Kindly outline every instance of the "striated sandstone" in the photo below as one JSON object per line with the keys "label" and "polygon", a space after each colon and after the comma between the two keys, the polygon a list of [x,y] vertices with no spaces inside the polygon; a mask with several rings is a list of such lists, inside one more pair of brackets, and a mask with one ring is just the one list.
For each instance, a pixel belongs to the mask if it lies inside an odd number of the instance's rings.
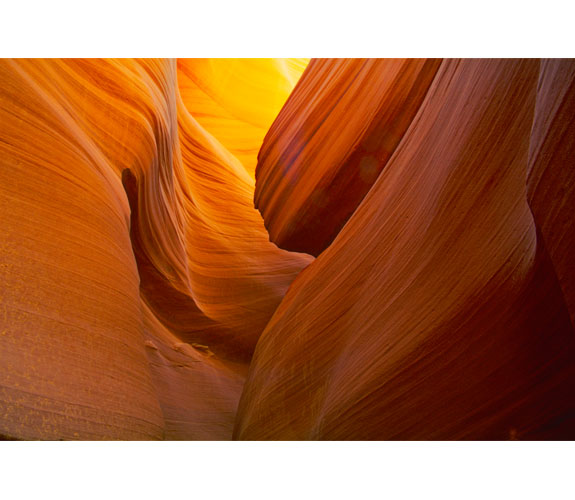
{"label": "striated sandstone", "polygon": [[0,439],[551,439],[575,439],[575,360],[573,242],[574,64],[572,60],[311,60],[223,60],[67,60],[0,60],[0,370]]}
{"label": "striated sandstone", "polygon": [[527,160],[539,74],[539,60],[444,60],[414,120],[367,196],[331,245],[295,281],[260,338],[242,396],[234,435],[236,439],[571,439],[575,437],[575,336],[544,240],[540,236],[526,200]]}
{"label": "striated sandstone", "polygon": [[272,241],[289,250],[306,252],[316,256],[330,244],[370,189],[399,143],[419,108],[439,65],[441,60],[405,59],[330,59],[311,62],[266,136],[259,155],[256,176],[255,205],[261,212]]}
{"label": "striated sandstone", "polygon": [[253,181],[242,164],[194,120],[180,99],[175,60],[7,60],[1,62],[0,86],[1,160],[0,210],[4,235],[0,249],[2,278],[1,314],[0,433],[6,437],[56,439],[229,438],[247,364],[258,337],[295,275],[312,260],[309,256],[287,252],[270,243],[261,218],[252,205]]}

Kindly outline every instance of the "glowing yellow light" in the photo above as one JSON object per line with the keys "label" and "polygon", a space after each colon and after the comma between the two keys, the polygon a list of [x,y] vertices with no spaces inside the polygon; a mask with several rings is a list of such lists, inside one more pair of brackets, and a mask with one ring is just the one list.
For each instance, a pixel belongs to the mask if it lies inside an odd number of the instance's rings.
{"label": "glowing yellow light", "polygon": [[195,119],[226,148],[239,159],[249,173],[253,178],[258,153],[265,135],[309,62],[309,59],[179,59],[178,64],[178,79],[181,96],[186,106]]}

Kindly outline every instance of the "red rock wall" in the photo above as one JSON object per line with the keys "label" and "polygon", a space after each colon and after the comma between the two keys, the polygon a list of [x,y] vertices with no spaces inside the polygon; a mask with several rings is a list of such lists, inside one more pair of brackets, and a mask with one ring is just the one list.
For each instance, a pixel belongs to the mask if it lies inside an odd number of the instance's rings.
{"label": "red rock wall", "polygon": [[[332,244],[295,281],[260,338],[240,403],[235,436],[244,439],[545,439],[575,438],[575,338],[565,302],[545,243],[533,219],[525,193],[530,140],[540,69],[539,60],[446,60],[441,65],[418,112],[377,181]],[[277,169],[290,167],[279,162]]]}
{"label": "red rock wall", "polygon": [[[0,60],[0,354],[0,439],[231,439],[279,439],[575,439],[575,380],[573,182],[575,67],[573,60],[313,60],[281,109],[305,62],[272,60],[207,61],[203,60]],[[254,182],[255,151],[263,139]]]}
{"label": "red rock wall", "polygon": [[316,256],[330,244],[372,186],[402,138],[420,106],[439,65],[440,60],[402,59],[316,59],[309,64],[293,92],[267,134],[258,157],[256,176],[255,204],[262,214],[271,239],[282,248],[309,253]]}
{"label": "red rock wall", "polygon": [[575,209],[575,60],[543,60],[541,66],[533,126],[531,137],[528,174],[528,200],[537,225],[541,231],[570,312],[572,324],[575,325],[575,263],[573,257],[575,253],[575,232],[573,228]]}

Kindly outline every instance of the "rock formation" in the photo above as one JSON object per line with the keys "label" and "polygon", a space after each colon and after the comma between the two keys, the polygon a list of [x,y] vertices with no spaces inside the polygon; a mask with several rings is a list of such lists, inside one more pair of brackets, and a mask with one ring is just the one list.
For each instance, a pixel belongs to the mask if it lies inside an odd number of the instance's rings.
{"label": "rock formation", "polygon": [[[543,62],[541,74],[539,60],[461,61],[448,60],[441,65],[417,113],[377,180],[332,244],[295,281],[260,338],[240,403],[235,436],[242,439],[539,439],[575,438],[575,339],[566,304],[570,281],[567,254],[572,253],[572,212],[566,206],[573,174],[572,158],[561,153],[572,150],[572,134],[565,130],[573,123],[571,96],[573,62]],[[543,168],[549,192],[543,188],[541,212],[557,214],[561,231],[548,238],[540,236],[552,231],[533,218],[527,201],[526,180],[534,113],[533,137],[554,152],[558,144],[561,150],[555,158],[531,148],[532,173]],[[334,192],[343,198],[332,203],[347,203],[346,192]],[[289,172],[290,164],[279,163],[274,167]],[[290,112],[288,103],[278,119]],[[299,150],[297,139],[288,148]],[[563,291],[557,277],[566,279]],[[282,202],[291,207],[289,195]],[[554,189],[562,194],[552,199]],[[545,106],[553,106],[551,117]]]}
{"label": "rock formation", "polygon": [[252,203],[254,181],[235,157],[191,117],[179,94],[176,61],[3,60],[0,67],[1,178],[0,213],[4,234],[1,247],[2,295],[0,370],[0,434],[8,437],[54,439],[229,438],[247,364],[258,337],[296,274],[312,260],[309,256],[289,253],[270,243],[262,221]]}
{"label": "rock formation", "polygon": [[421,103],[441,61],[410,59],[344,59],[340,60],[313,60],[268,133],[261,149],[256,177],[255,205],[261,211],[272,240],[283,248],[306,252],[316,256],[330,244],[376,180],[410,124]]}
{"label": "rock formation", "polygon": [[575,309],[574,238],[575,61],[560,60],[280,60],[0,60],[0,388],[0,439],[231,439],[285,439],[575,439]]}

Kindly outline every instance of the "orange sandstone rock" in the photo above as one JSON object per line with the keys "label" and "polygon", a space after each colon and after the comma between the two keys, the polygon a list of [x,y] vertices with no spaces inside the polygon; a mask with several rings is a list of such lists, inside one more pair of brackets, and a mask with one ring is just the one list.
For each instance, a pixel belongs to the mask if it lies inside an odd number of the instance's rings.
{"label": "orange sandstone rock", "polygon": [[10,437],[56,439],[229,438],[246,366],[259,336],[295,275],[312,260],[309,256],[285,252],[269,242],[261,217],[252,205],[253,181],[239,161],[193,119],[179,97],[176,62],[167,60],[2,60],[0,80],[1,166],[0,206],[4,236],[0,249],[2,281],[0,356],[0,434]]}
{"label": "orange sandstone rock", "polygon": [[[444,60],[415,118],[374,185],[332,244],[296,279],[259,340],[242,396],[234,436],[240,439],[509,439],[575,439],[575,336],[544,240],[540,238],[526,199],[527,161],[539,73],[538,60]],[[289,171],[289,166],[279,161],[275,169]]]}
{"label": "orange sandstone rock", "polygon": [[49,89],[35,79],[32,73],[46,71],[44,78],[48,80],[57,66],[54,62],[20,61],[0,61],[0,94],[0,224],[3,233],[0,248],[1,313],[0,322],[0,434],[23,439],[158,439],[163,437],[164,422],[144,349],[137,268],[132,254],[128,228],[127,205],[121,185],[105,157],[67,112],[68,96],[62,95],[59,101],[49,92],[62,81],[53,80]]}
{"label": "orange sandstone rock", "polygon": [[440,60],[402,59],[329,59],[312,61],[267,134],[260,152],[256,175],[255,205],[261,212],[270,234],[270,239],[283,248],[318,255],[330,244],[369,190],[399,143],[419,108],[439,65]]}
{"label": "orange sandstone rock", "polygon": [[[572,242],[575,67],[571,60],[312,60],[290,97],[307,60],[89,60],[0,60],[0,358],[0,439],[231,439],[294,439],[575,439],[575,353]],[[254,185],[255,156],[267,132],[261,151]]]}

